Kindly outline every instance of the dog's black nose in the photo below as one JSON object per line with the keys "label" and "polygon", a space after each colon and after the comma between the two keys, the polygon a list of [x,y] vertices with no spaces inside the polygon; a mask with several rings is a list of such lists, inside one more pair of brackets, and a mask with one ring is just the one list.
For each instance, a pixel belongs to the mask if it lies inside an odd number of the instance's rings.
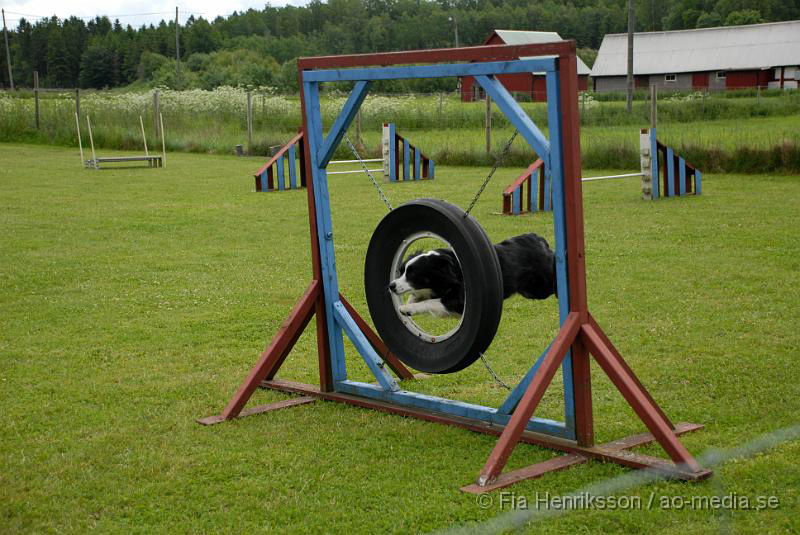
{"label": "dog's black nose", "polygon": [[396,288],[396,283],[393,281],[389,283],[388,288],[393,292],[395,292]]}

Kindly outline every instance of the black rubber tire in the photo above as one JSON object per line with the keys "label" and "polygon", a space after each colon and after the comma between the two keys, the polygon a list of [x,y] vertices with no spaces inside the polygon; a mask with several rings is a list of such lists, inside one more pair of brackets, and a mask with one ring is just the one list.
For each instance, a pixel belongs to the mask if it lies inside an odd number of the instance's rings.
{"label": "black rubber tire", "polygon": [[[476,220],[469,215],[466,219],[461,209],[442,200],[430,199],[416,199],[394,209],[379,223],[371,238],[365,263],[365,290],[369,310],[376,329],[390,350],[405,364],[417,370],[429,373],[451,373],[470,366],[490,344],[495,335],[502,315],[503,289],[501,269],[494,247]],[[436,233],[450,244],[459,260],[464,279],[465,297],[463,320],[457,332],[445,340],[434,343],[421,339],[405,327],[400,319],[392,301],[388,287],[392,262],[404,239],[416,233],[425,231]]]}

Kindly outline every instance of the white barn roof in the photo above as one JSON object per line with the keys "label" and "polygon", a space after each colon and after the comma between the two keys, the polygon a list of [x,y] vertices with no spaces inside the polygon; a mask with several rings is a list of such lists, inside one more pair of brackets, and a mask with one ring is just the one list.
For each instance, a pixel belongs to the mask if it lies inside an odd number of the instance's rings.
{"label": "white barn roof", "polygon": [[[529,31],[507,30],[493,30],[502,40],[505,44],[512,45],[535,44],[556,42],[564,40],[555,32]],[[577,71],[578,75],[590,75],[590,70],[587,65],[579,58],[577,58]],[[520,58],[524,60],[529,58]]]}
{"label": "white barn roof", "polygon": [[[634,34],[634,74],[653,74],[706,71],[767,69],[771,67],[800,65],[800,21],[788,21],[762,24],[673,31],[638,33]],[[627,34],[609,34],[604,37],[591,73],[592,77],[607,76],[623,76],[627,74]]]}

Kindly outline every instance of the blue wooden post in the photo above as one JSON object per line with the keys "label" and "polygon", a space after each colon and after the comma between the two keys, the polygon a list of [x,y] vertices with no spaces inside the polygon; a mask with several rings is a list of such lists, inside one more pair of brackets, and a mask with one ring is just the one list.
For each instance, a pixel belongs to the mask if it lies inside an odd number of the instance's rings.
{"label": "blue wooden post", "polygon": [[403,139],[403,180],[409,180],[410,150],[409,143],[407,139]]}
{"label": "blue wooden post", "polygon": [[265,171],[261,173],[260,177],[261,191],[263,192],[267,192],[268,190],[267,170],[263,170]]}
{"label": "blue wooden post", "polygon": [[421,180],[421,154],[419,148],[415,147],[414,152],[415,155],[414,160],[414,180]]}
{"label": "blue wooden post", "polygon": [[319,94],[319,82],[303,82],[306,100],[307,130],[305,135],[309,150],[312,176],[308,178],[313,181],[318,232],[317,236],[323,279],[323,293],[325,302],[328,337],[331,354],[331,371],[334,381],[343,381],[347,378],[342,330],[335,321],[334,303],[339,300],[338,278],[335,261],[330,202],[326,168],[327,162],[320,162],[319,151],[323,143],[322,134],[322,123]]}
{"label": "blue wooden post", "polygon": [[702,191],[702,174],[699,170],[695,170],[695,193],[696,195],[700,195]]}
{"label": "blue wooden post", "polygon": [[512,195],[512,213],[517,216],[521,210],[521,185],[513,190]]}
{"label": "blue wooden post", "polygon": [[684,158],[680,156],[679,161],[679,193],[682,197],[686,195],[686,164]]}
{"label": "blue wooden post", "polygon": [[433,160],[429,160],[429,164],[428,168],[429,174],[428,179],[433,181],[434,177],[434,162]]}
{"label": "blue wooden post", "polygon": [[396,132],[394,123],[389,123],[389,157],[390,181],[395,182],[398,180],[397,171],[397,153]]}
{"label": "blue wooden post", "polygon": [[674,160],[674,156],[673,149],[668,147],[666,152],[667,154],[667,159],[666,166],[667,164],[668,182],[668,188],[667,195],[672,198],[675,194],[675,177]]}
{"label": "blue wooden post", "polygon": [[[550,136],[550,153],[538,153],[545,163],[545,175],[548,179],[552,176],[552,207],[554,224],[557,290],[560,324],[565,324],[569,311],[569,281],[567,275],[566,250],[567,239],[566,232],[566,209],[564,195],[563,148],[561,144],[563,135],[563,128],[561,120],[560,81],[556,72],[547,72],[546,81],[548,100],[548,121]],[[565,410],[565,423],[573,438],[575,437],[575,404],[571,352],[571,348],[566,354],[562,368]],[[549,180],[546,179],[545,196],[550,190]]]}
{"label": "blue wooden post", "polygon": [[276,160],[277,170],[277,178],[278,190],[281,191],[285,189],[284,182],[284,156],[282,155]]}
{"label": "blue wooden post", "polygon": [[531,176],[530,188],[531,202],[531,212],[537,212],[539,209],[539,203],[538,199],[539,193],[539,181],[545,180],[544,179],[541,167],[537,172]]}
{"label": "blue wooden post", "polygon": [[289,147],[288,152],[288,160],[290,183],[290,189],[297,189],[296,180],[296,171],[295,148],[294,144]]}
{"label": "blue wooden post", "polygon": [[543,194],[544,202],[544,211],[549,211],[553,210],[552,189],[552,180],[551,173],[545,172],[544,196]]}
{"label": "blue wooden post", "polygon": [[651,163],[652,191],[652,198],[655,199],[659,198],[660,194],[660,181],[658,159],[659,150],[658,152],[656,128],[650,128],[650,141]]}

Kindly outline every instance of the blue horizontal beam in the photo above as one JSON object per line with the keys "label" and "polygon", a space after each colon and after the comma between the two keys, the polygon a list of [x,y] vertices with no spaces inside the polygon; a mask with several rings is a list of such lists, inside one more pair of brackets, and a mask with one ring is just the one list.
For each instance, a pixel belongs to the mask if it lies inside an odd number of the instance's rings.
{"label": "blue horizontal beam", "polygon": [[413,66],[362,68],[307,71],[303,72],[303,81],[308,82],[354,81],[359,80],[384,80],[418,78],[429,78],[501,74],[542,72],[555,71],[555,58],[549,57],[509,61]]}
{"label": "blue horizontal beam", "polygon": [[[402,390],[396,391],[386,391],[378,385],[348,380],[335,382],[335,391],[390,402],[400,405],[419,408],[451,415],[503,425],[507,424],[511,417],[507,414],[502,414],[496,409],[479,405]],[[564,423],[553,420],[540,418],[532,418],[527,426],[527,430],[543,433],[548,435],[573,440],[574,436]]]}

